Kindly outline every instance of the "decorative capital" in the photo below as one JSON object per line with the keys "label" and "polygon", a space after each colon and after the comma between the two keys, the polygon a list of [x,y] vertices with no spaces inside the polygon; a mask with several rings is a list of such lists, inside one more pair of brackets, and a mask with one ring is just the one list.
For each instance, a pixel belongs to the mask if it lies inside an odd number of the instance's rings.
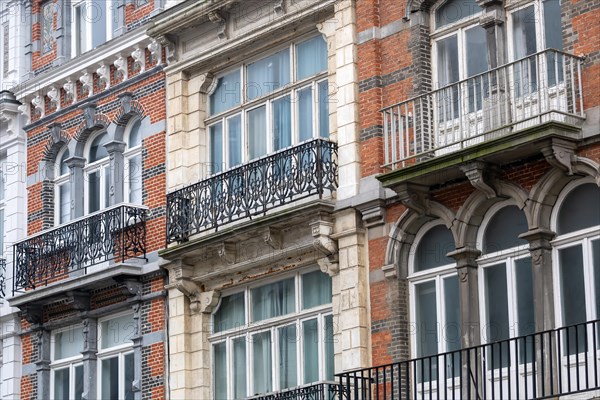
{"label": "decorative capital", "polygon": [[481,255],[481,251],[475,248],[467,247],[463,247],[447,254],[447,256],[452,258],[456,260],[457,264],[456,268],[460,270],[462,268],[467,267],[476,268],[478,267],[477,258]]}
{"label": "decorative capital", "polygon": [[86,129],[90,129],[94,128],[96,121],[96,111],[97,107],[96,103],[86,103],[80,107],[83,113],[84,121]]}
{"label": "decorative capital", "polygon": [[57,122],[53,122],[47,126],[48,129],[51,137],[54,143],[57,143],[63,140],[61,123]]}
{"label": "decorative capital", "polygon": [[362,215],[362,219],[365,224],[365,228],[373,228],[385,224],[385,216],[386,214],[385,201],[381,199],[377,199],[357,206],[357,208]]}
{"label": "decorative capital", "polygon": [[175,43],[173,38],[169,35],[162,35],[158,37],[157,38],[158,43],[166,49],[166,54],[167,62],[170,63],[174,62],[176,58],[175,55]]}
{"label": "decorative capital", "polygon": [[131,92],[124,92],[117,95],[118,99],[120,100],[121,106],[126,114],[128,114],[132,109],[133,93]]}

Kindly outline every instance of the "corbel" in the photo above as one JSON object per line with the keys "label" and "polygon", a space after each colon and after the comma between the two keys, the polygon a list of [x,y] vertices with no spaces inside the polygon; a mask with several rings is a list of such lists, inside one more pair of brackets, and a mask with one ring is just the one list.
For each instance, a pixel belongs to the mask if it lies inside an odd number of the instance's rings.
{"label": "corbel", "polygon": [[100,82],[103,82],[105,85],[105,89],[108,89],[110,86],[110,67],[103,63],[101,63],[99,67],[96,71],[96,73],[99,77]]}
{"label": "corbel", "polygon": [[18,106],[17,108],[20,113],[24,117],[26,121],[25,122],[26,124],[30,123],[31,117],[30,113],[31,111],[31,107],[29,102],[25,101],[23,104]]}
{"label": "corbel", "polygon": [[143,49],[138,46],[137,45],[131,54],[131,56],[134,61],[134,66],[140,67],[139,68],[140,73],[145,71],[145,53],[144,49]]}
{"label": "corbel", "polygon": [[72,303],[72,307],[76,310],[80,312],[86,312],[90,310],[90,298],[89,293],[80,291],[69,291],[65,294],[70,303]]}
{"label": "corbel", "polygon": [[195,313],[211,313],[216,305],[218,304],[220,297],[220,292],[216,291],[203,291],[200,285],[196,282],[192,280],[193,271],[193,267],[185,263],[181,260],[177,260],[172,266],[168,267],[170,274],[169,280],[173,282],[172,286],[178,290],[188,298],[190,302],[190,310]]}
{"label": "corbel", "polygon": [[87,94],[86,98],[87,97],[89,97],[92,93],[93,95],[93,75],[86,71],[84,71],[84,73],[79,79],[83,87],[83,89]]}
{"label": "corbel", "polygon": [[54,86],[52,86],[48,92],[47,95],[49,99],[51,104],[55,106],[57,111],[60,110],[60,91]]}
{"label": "corbel", "polygon": [[157,60],[157,65],[161,65],[162,63],[162,47],[160,43],[156,40],[153,40],[148,46],[148,50],[149,50],[152,57]]}
{"label": "corbel", "polygon": [[122,77],[123,81],[127,80],[128,78],[128,65],[127,58],[122,56],[123,55],[119,54],[117,59],[112,63],[115,67],[118,74]]}
{"label": "corbel", "polygon": [[38,324],[36,325],[42,324],[43,320],[43,312],[42,305],[38,304],[28,304],[20,307],[24,317],[31,325]]}
{"label": "corbel", "polygon": [[199,76],[200,82],[200,84],[199,91],[204,94],[210,95],[215,91],[218,80],[214,79],[214,75],[211,73],[205,73]]}
{"label": "corbel", "polygon": [[406,207],[414,211],[420,215],[426,215],[430,213],[429,194],[428,187],[410,183],[402,183],[392,188],[397,193],[402,204]]}
{"label": "corbel", "polygon": [[310,223],[313,240],[313,245],[316,250],[326,256],[330,256],[337,253],[338,247],[336,241],[331,238],[331,236],[333,233],[333,223],[321,220]]}
{"label": "corbel", "polygon": [[491,165],[481,162],[474,162],[465,165],[461,165],[460,168],[469,180],[472,186],[485,194],[488,199],[491,199],[497,197],[497,192],[494,186],[494,179],[496,172]]}
{"label": "corbel", "polygon": [[268,227],[262,232],[262,236],[265,243],[275,250],[278,250],[282,248],[282,236],[280,230]]}
{"label": "corbel", "polygon": [[397,269],[395,265],[393,264],[389,264],[382,266],[382,270],[384,274],[384,277],[388,279],[396,278],[398,275]]}
{"label": "corbel", "polygon": [[218,10],[213,10],[208,13],[208,17],[211,22],[218,25],[218,29],[217,36],[220,39],[228,39],[226,31],[227,19],[227,15],[225,12]]}
{"label": "corbel", "polygon": [[86,103],[79,108],[82,110],[84,121],[86,129],[90,129],[94,128],[96,119],[96,111],[97,107],[96,103]]}
{"label": "corbel", "polygon": [[36,95],[32,100],[31,102],[34,107],[35,112],[40,114],[40,117],[44,117],[45,113],[44,101],[44,97],[39,95]]}
{"label": "corbel", "polygon": [[575,152],[576,144],[572,142],[558,139],[553,139],[550,143],[541,147],[541,151],[548,163],[554,167],[564,171],[568,176],[573,175],[573,164],[576,158]]}
{"label": "corbel", "polygon": [[74,101],[77,99],[76,96],[76,83],[69,79],[63,86],[63,90],[65,91],[65,100],[68,101]]}
{"label": "corbel", "polygon": [[120,289],[123,294],[129,297],[137,297],[137,298],[141,297],[143,290],[143,284],[139,280],[131,278],[124,278],[118,279],[117,277],[116,281],[121,285]]}
{"label": "corbel", "polygon": [[365,227],[369,229],[378,226],[385,224],[385,217],[386,213],[385,202],[383,199],[378,199],[371,201],[358,205],[357,208],[362,215],[362,219],[365,224]]}
{"label": "corbel", "polygon": [[62,141],[63,141],[62,131],[61,128],[62,128],[61,123],[57,122],[53,122],[47,126],[48,129],[51,137],[54,143],[58,143]]}
{"label": "corbel", "polygon": [[286,10],[284,4],[284,0],[278,0],[274,2],[274,10],[277,16],[283,16],[286,12]]}
{"label": "corbel", "polygon": [[174,62],[176,58],[175,55],[175,42],[173,38],[169,35],[162,35],[158,37],[157,36],[157,40],[160,45],[166,49],[166,58],[168,63],[170,63]]}
{"label": "corbel", "polygon": [[122,108],[125,114],[129,114],[130,113],[132,109],[133,93],[129,92],[124,92],[117,95],[117,96],[120,102]]}
{"label": "corbel", "polygon": [[331,278],[339,273],[339,261],[337,253],[330,256],[317,259],[317,263],[319,267],[322,272],[328,274]]}
{"label": "corbel", "polygon": [[223,262],[225,264],[229,265],[235,263],[236,257],[236,246],[234,243],[224,242],[220,242],[217,248],[217,253],[219,257]]}

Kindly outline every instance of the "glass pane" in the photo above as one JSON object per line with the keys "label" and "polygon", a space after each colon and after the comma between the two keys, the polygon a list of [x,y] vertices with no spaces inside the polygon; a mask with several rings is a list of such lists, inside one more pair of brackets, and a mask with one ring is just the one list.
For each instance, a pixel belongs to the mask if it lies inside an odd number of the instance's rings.
{"label": "glass pane", "polygon": [[104,208],[110,205],[110,169],[108,165],[104,165],[103,168],[104,182],[103,180],[104,198],[104,203],[100,205],[102,206],[100,207]]}
{"label": "glass pane", "polygon": [[[437,41],[437,87],[441,88],[456,82],[460,79],[458,52],[458,42],[457,35],[454,35]],[[459,113],[459,97],[458,86],[455,85],[437,92],[436,99],[440,121],[448,121],[458,117]]]}
{"label": "glass pane", "polygon": [[529,243],[517,236],[528,231],[528,225],[524,213],[515,206],[508,206],[499,210],[491,219],[485,231],[483,242],[483,253],[488,254]]}
{"label": "glass pane", "polygon": [[309,383],[318,381],[319,379],[318,340],[319,342],[318,333],[318,323],[316,318],[311,320],[303,321],[302,326],[303,347],[304,369],[304,383]]}
{"label": "glass pane", "polygon": [[87,50],[87,18],[85,8],[86,7],[82,5],[75,8],[75,16],[77,37],[76,38],[76,53],[81,54]]}
{"label": "glass pane", "polygon": [[282,281],[255,288],[251,290],[252,306],[252,321],[259,321],[264,319],[276,317],[294,312],[295,308],[295,293],[294,278],[290,278]]}
{"label": "glass pane", "polygon": [[102,376],[101,383],[101,395],[102,399],[119,399],[119,368],[118,357],[112,357],[114,358],[104,359],[101,362],[101,369]]}
{"label": "glass pane", "polygon": [[446,25],[453,23],[482,11],[481,7],[476,2],[476,0],[448,0],[436,10],[435,16],[436,20],[436,28],[440,28]]}
{"label": "glass pane", "polygon": [[220,123],[210,127],[210,151],[211,169],[212,167],[211,173],[218,173],[224,171],[223,152],[223,145],[222,124]]}
{"label": "glass pane", "polygon": [[296,47],[297,57],[297,79],[301,80],[327,70],[327,45],[325,39],[320,35],[298,44]]}
{"label": "glass pane", "polygon": [[443,225],[437,225],[429,230],[420,241],[416,250],[414,268],[415,272],[451,264],[456,262],[451,258],[445,255],[455,250],[455,246],[453,237],[451,231]]}
{"label": "glass pane", "polygon": [[227,399],[227,385],[228,379],[226,361],[226,342],[221,342],[213,346],[214,354],[214,389],[215,399]]}
{"label": "glass pane", "polygon": [[[487,51],[487,37],[485,29],[480,26],[476,26],[467,30],[465,34],[466,40],[467,78],[484,72],[488,70]],[[482,109],[485,95],[487,97],[488,82],[487,75],[482,75],[468,81],[469,108],[469,112],[477,111]]]}
{"label": "glass pane", "polygon": [[458,276],[454,275],[443,279],[444,289],[445,324],[444,329],[444,334],[446,345],[446,351],[452,351],[460,349],[461,345],[461,331],[460,327],[461,321],[460,315],[459,290]]}
{"label": "glass pane", "polygon": [[134,400],[133,386],[135,366],[134,363],[134,353],[130,353],[124,356],[125,378],[124,376],[125,392],[125,400]]}
{"label": "glass pane", "polygon": [[62,369],[54,371],[54,399],[59,400],[70,400],[69,388],[70,384],[70,378],[69,367]]}
{"label": "glass pane", "polygon": [[312,87],[307,87],[297,92],[298,100],[298,127],[299,131],[298,133],[300,142],[313,138],[313,110]]}
{"label": "glass pane", "polygon": [[239,69],[223,76],[218,79],[215,91],[210,97],[209,101],[210,105],[210,114],[213,115],[220,113],[236,106],[241,103],[241,94],[240,73]]}
{"label": "glass pane", "polygon": [[130,158],[128,164],[129,193],[129,202],[136,204],[142,204],[142,160],[141,153],[135,156]]}
{"label": "glass pane", "polygon": [[214,332],[219,332],[237,327],[241,327],[245,325],[244,306],[244,292],[227,296],[222,298],[218,309],[214,315]]}
{"label": "glass pane", "polygon": [[279,351],[280,363],[279,367],[280,375],[280,389],[292,387],[297,385],[297,359],[296,344],[298,340],[296,329],[296,325],[291,325],[277,329],[279,332]]}
{"label": "glass pane", "polygon": [[252,339],[253,347],[253,378],[254,388],[253,392],[256,394],[261,393],[266,393],[272,391],[272,366],[271,343],[271,336],[270,332],[265,332],[253,335]]}
{"label": "glass pane", "polygon": [[237,113],[237,115],[227,119],[228,133],[228,167],[234,167],[242,163],[242,148],[243,150],[242,138],[241,115]]}
{"label": "glass pane", "polygon": [[[517,301],[517,335],[522,336],[535,333],[534,305],[533,292],[533,282],[531,258],[520,259],[515,261],[515,266]],[[535,351],[533,337],[528,337],[518,342],[519,348],[519,357],[520,363],[529,362],[533,362]]]}
{"label": "glass pane", "polygon": [[[583,259],[583,250],[581,245],[571,247],[559,250],[559,260],[563,321],[563,325],[568,326],[586,322],[587,318],[586,311],[585,286],[585,281]],[[568,354],[574,354],[578,351],[581,352],[585,350],[585,331],[582,326],[579,328],[572,328],[561,332],[563,336],[564,343],[562,344],[567,347]]]}
{"label": "glass pane", "polygon": [[335,333],[333,323],[333,316],[328,314],[325,318],[325,379],[331,381],[335,381],[334,356],[334,335]]}
{"label": "glass pane", "polygon": [[557,233],[563,234],[591,227],[600,225],[600,207],[597,206],[600,204],[600,188],[593,184],[589,183],[577,187],[570,192],[566,197],[560,209],[558,216]]}
{"label": "glass pane", "polygon": [[247,397],[246,380],[246,339],[244,338],[233,339],[233,351],[234,387],[234,395],[236,399]]}
{"label": "glass pane", "polygon": [[596,319],[600,319],[600,239],[591,241],[592,253],[592,265],[594,277],[594,282],[595,292],[594,296],[596,300]]}
{"label": "glass pane", "polygon": [[563,51],[563,48],[561,22],[561,17],[560,0],[544,0],[542,4],[544,9],[544,28],[546,44],[546,48],[550,48]]}
{"label": "glass pane", "polygon": [[70,189],[71,187],[70,182],[65,182],[59,186],[60,206],[59,223],[62,224],[70,221],[71,202]]}
{"label": "glass pane", "polygon": [[438,325],[436,299],[436,289],[435,280],[415,285],[415,295],[417,342],[417,357],[433,355],[438,353]]}
{"label": "glass pane", "polygon": [[129,134],[128,141],[128,146],[130,149],[135,147],[141,144],[141,133],[140,129],[141,125],[141,120],[137,119],[131,127]]}
{"label": "glass pane", "polygon": [[108,137],[106,133],[103,133],[95,138],[92,142],[89,152],[88,163],[91,163],[100,160],[109,156],[108,152],[104,146],[108,141]]}
{"label": "glass pane", "polygon": [[135,333],[135,324],[133,319],[133,315],[130,314],[108,320],[102,321],[100,325],[101,329],[101,348],[104,349],[127,343],[131,343],[131,339]]}
{"label": "glass pane", "polygon": [[302,308],[306,309],[325,304],[331,303],[332,299],[332,282],[330,276],[320,271],[316,271],[302,275]]}
{"label": "glass pane", "polygon": [[84,343],[83,328],[79,327],[72,327],[72,328],[54,334],[54,355],[53,360],[58,360],[77,356],[81,355],[81,351],[83,351]]}
{"label": "glass pane", "polygon": [[61,176],[66,174],[69,173],[69,168],[65,161],[70,158],[70,154],[68,149],[66,149],[63,153],[59,162],[60,168],[60,174]]}
{"label": "glass pane", "polygon": [[252,160],[261,157],[267,153],[267,138],[266,115],[266,106],[261,106],[261,107],[248,111],[248,135],[249,159]]}
{"label": "glass pane", "polygon": [[[486,311],[487,317],[486,321],[485,338],[485,342],[495,342],[508,339],[510,335],[509,329],[508,302],[506,270],[506,265],[504,263],[485,268],[485,285]],[[505,367],[509,365],[508,346],[500,345],[495,345],[491,347],[491,354],[488,354],[488,367],[494,368]]]}
{"label": "glass pane", "polygon": [[273,111],[273,141],[274,139],[273,147],[275,151],[282,149],[291,145],[291,104],[290,97],[289,95],[272,102]]}
{"label": "glass pane", "polygon": [[329,138],[329,95],[328,90],[329,88],[328,81],[323,81],[318,83],[319,99],[319,136],[323,138]]}
{"label": "glass pane", "polygon": [[83,375],[83,365],[78,365],[74,367],[75,383],[74,381],[75,385],[74,391],[75,390],[74,396],[75,400],[81,400],[83,395],[84,378]]}
{"label": "glass pane", "polygon": [[266,95],[290,82],[290,60],[289,49],[286,49],[253,63],[249,64],[247,68],[247,75],[248,79],[247,86],[247,98],[250,100]]}
{"label": "glass pane", "polygon": [[[528,7],[512,13],[513,21],[513,36],[514,60],[518,60],[537,52],[536,37],[536,30],[535,26],[538,19],[535,13],[534,5]],[[535,59],[527,59],[514,65],[514,76],[517,96],[525,95],[533,92],[537,90],[537,77]]]}
{"label": "glass pane", "polygon": [[107,7],[108,1],[96,1],[90,4],[93,4],[87,8],[89,15],[89,21],[91,22],[92,32],[92,49],[106,42],[107,38],[107,15],[108,11]]}

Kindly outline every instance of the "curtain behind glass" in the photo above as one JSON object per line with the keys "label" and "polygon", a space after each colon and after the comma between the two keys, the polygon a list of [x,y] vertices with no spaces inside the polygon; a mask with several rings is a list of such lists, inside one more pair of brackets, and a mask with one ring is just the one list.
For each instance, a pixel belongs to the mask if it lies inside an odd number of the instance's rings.
{"label": "curtain behind glass", "polygon": [[54,335],[54,355],[53,360],[58,360],[72,357],[80,355],[83,350],[84,344],[83,328],[77,327],[79,328],[71,328],[67,330],[59,332]]}
{"label": "curtain behind glass", "polygon": [[248,81],[246,85],[247,91],[247,98],[250,100],[266,95],[290,82],[290,61],[289,48],[279,52],[253,63],[248,65],[247,70],[247,77]]}
{"label": "curtain behind glass", "polygon": [[284,280],[252,289],[251,293],[252,299],[252,317],[253,321],[257,321],[280,316],[294,312],[295,308],[295,300],[294,295],[295,289],[294,282],[294,278]]}
{"label": "curtain behind glass", "polygon": [[[581,244],[559,250],[559,261],[563,322],[563,326],[568,326],[583,323],[587,321],[586,305],[585,282],[583,248]],[[561,332],[569,355],[584,351],[585,349],[585,330],[581,328],[571,328]]]}
{"label": "curtain behind glass", "polygon": [[[514,59],[517,60],[536,53],[537,52],[536,39],[536,30],[535,26],[538,16],[536,16],[534,7],[533,5],[515,12],[512,14],[513,20],[513,37]],[[537,90],[537,82],[536,65],[535,60],[525,60],[515,64],[514,69],[515,84],[517,96],[525,95]]]}
{"label": "curtain behind glass", "polygon": [[129,196],[129,202],[136,204],[142,204],[142,158],[141,154],[139,154],[130,158],[128,162]]}
{"label": "curtain behind glass", "polygon": [[265,393],[272,391],[272,381],[271,336],[270,332],[265,332],[253,335],[252,339],[253,347],[253,372],[254,394]]}
{"label": "curtain behind glass", "polygon": [[231,168],[241,164],[242,162],[242,151],[243,147],[242,140],[241,113],[227,119],[228,135],[228,163],[227,167]]}
{"label": "curtain behind glass", "polygon": [[[486,311],[487,316],[485,334],[485,341],[489,343],[504,340],[510,337],[509,324],[507,282],[506,273],[506,264],[502,263],[489,267],[485,268],[485,275]],[[499,346],[488,347],[488,368],[492,368],[505,367],[509,365],[509,360],[508,353],[509,349],[507,345]]]}
{"label": "curtain behind glass", "polygon": [[[74,395],[75,400],[81,400],[83,397],[84,384],[83,373],[83,365],[78,365],[74,367],[75,391]],[[133,371],[133,366],[131,366],[131,370]],[[125,399],[129,400],[129,398]]]}
{"label": "curtain behind glass", "polygon": [[329,95],[328,90],[329,88],[327,80],[318,83],[319,101],[319,136],[323,138],[329,138]]}
{"label": "curtain behind glass", "polygon": [[300,143],[313,137],[313,106],[312,87],[310,86],[297,92],[298,108],[298,126],[299,132],[298,134]]}
{"label": "curtain behind glass", "polygon": [[244,398],[247,396],[246,379],[246,372],[247,368],[246,363],[246,337],[233,339],[233,353],[234,393],[235,399]]}
{"label": "curtain behind glass", "polygon": [[69,400],[70,398],[69,390],[70,382],[70,371],[69,367],[62,369],[54,371],[54,400]]}
{"label": "curtain behind glass", "polygon": [[226,362],[226,342],[221,342],[213,346],[214,362],[214,394],[216,400],[222,400],[227,399],[227,384],[228,380]]}
{"label": "curtain behind glass", "polygon": [[215,90],[209,99],[210,111],[210,115],[214,115],[232,108],[241,103],[241,87],[240,74],[241,70],[237,69],[219,78]]}
{"label": "curtain behind glass", "polygon": [[273,141],[274,139],[273,147],[274,151],[282,149],[291,145],[291,104],[290,97],[289,95],[272,102],[273,111]]}
{"label": "curtain behind glass", "polygon": [[267,153],[267,131],[266,110],[266,106],[262,106],[255,109],[248,111],[247,115],[248,117],[248,135],[249,159],[252,160],[261,157]]}
{"label": "curtain behind glass", "polygon": [[297,385],[297,355],[296,344],[298,340],[296,330],[296,324],[283,327],[278,329],[279,337],[279,351],[280,363],[279,367],[280,379],[280,389],[292,387]]}
{"label": "curtain behind glass", "polygon": [[297,80],[301,80],[327,70],[327,45],[325,39],[320,35],[298,44],[296,47],[297,57]]}
{"label": "curtain behind glass", "polygon": [[[546,49],[554,49],[562,51],[563,49],[561,22],[560,0],[545,0],[543,3],[545,40]],[[557,82],[561,82],[564,80],[563,75],[563,63],[562,56],[555,53],[547,53],[547,60],[548,82],[549,86],[554,86]]]}
{"label": "curtain behind glass", "polygon": [[324,317],[325,323],[325,379],[331,381],[335,381],[334,358],[334,335],[335,333],[333,323],[333,315],[328,315]]}
{"label": "curtain behind glass", "polygon": [[101,399],[119,399],[119,374],[118,357],[112,357],[114,358],[104,359],[101,361],[102,377],[102,382],[101,386],[102,390]]}
{"label": "curtain behind glass", "polygon": [[331,277],[328,275],[319,271],[315,271],[313,272],[302,275],[302,308],[306,309],[325,304],[331,303],[332,299],[332,286]]}
{"label": "curtain behind glass", "polygon": [[[451,84],[459,81],[460,77],[459,70],[458,47],[458,40],[457,35],[454,35],[437,41],[437,65],[438,69],[437,84],[438,88],[444,87]],[[447,121],[458,117],[459,113],[459,95],[458,86],[454,85],[443,90],[437,93],[438,114],[442,121]]]}
{"label": "curtain behind glass", "polygon": [[245,323],[244,300],[244,292],[232,295],[223,297],[217,311],[214,315],[214,333],[219,332],[237,327],[242,327]]}
{"label": "curtain behind glass", "polygon": [[[518,326],[517,335],[522,336],[535,333],[534,305],[533,290],[533,280],[531,258],[527,257],[515,261],[516,288],[517,296],[517,318]],[[519,341],[519,357],[521,363],[534,361],[534,337],[529,337],[522,341]]]}
{"label": "curtain behind glass", "polygon": [[134,361],[134,356],[132,352],[124,356],[124,366],[125,372],[124,370],[125,377],[124,375],[125,393],[125,400],[134,400],[133,386],[135,366]]}
{"label": "curtain behind glass", "polygon": [[312,320],[303,321],[302,326],[303,345],[304,345],[303,351],[304,363],[304,383],[309,383],[319,381],[319,360],[318,343],[319,339],[318,330],[318,324],[317,319],[310,319]]}
{"label": "curtain behind glass", "polygon": [[[467,73],[467,77],[471,77],[482,73],[488,70],[487,47],[487,37],[485,29],[480,26],[476,26],[465,31],[466,49]],[[487,75],[483,75],[468,81],[469,108],[469,112],[473,112],[482,109],[484,96],[487,96],[488,80]]]}
{"label": "curtain behind glass", "polygon": [[211,173],[218,173],[223,171],[223,134],[222,123],[214,125],[209,128],[210,134],[210,147]]}

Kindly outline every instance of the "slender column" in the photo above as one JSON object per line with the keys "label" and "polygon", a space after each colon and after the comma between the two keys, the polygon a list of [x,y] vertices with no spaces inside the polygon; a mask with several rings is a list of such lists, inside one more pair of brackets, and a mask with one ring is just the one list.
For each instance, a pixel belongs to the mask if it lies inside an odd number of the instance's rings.
{"label": "slender column", "polygon": [[71,219],[77,218],[83,216],[84,212],[84,196],[82,195],[84,192],[84,174],[83,169],[85,165],[86,159],[81,157],[74,156],[65,161],[70,170],[71,200]]}
{"label": "slender column", "polygon": [[46,399],[50,398],[50,332],[44,328],[42,324],[37,324],[33,330],[37,340],[38,354],[38,360],[36,361],[37,383],[37,390],[38,398],[42,399]]}
{"label": "slender column", "polygon": [[123,154],[126,147],[126,143],[121,141],[114,140],[104,145],[104,146],[109,154],[110,164],[110,177],[109,200],[109,205],[114,205],[124,201],[124,158]]}
{"label": "slender column", "polygon": [[82,398],[85,400],[91,400],[97,397],[97,325],[97,319],[86,316],[82,319],[84,339],[84,348],[82,352],[83,358],[83,393]]}
{"label": "slender column", "polygon": [[[135,333],[132,338],[134,353],[134,366],[142,366],[142,351],[141,318],[141,303],[138,302],[133,305],[134,316],[133,314]],[[141,383],[142,379],[141,374],[141,368],[134,368],[133,392],[135,400],[142,400],[142,392]]]}

